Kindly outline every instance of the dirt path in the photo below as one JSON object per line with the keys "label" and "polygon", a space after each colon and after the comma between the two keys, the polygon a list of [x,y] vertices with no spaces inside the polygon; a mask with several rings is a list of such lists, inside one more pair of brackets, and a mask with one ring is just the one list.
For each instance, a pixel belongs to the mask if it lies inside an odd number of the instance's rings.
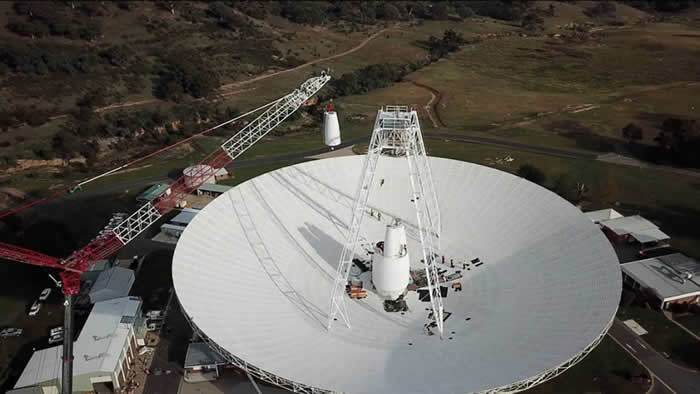
{"label": "dirt path", "polygon": [[[240,89],[231,91],[231,89],[236,88],[277,76],[288,73],[300,70],[315,64],[343,57],[351,54],[365,47],[368,43],[387,31],[396,28],[399,24],[382,29],[374,33],[362,41],[354,47],[343,52],[322,58],[316,59],[292,68],[257,76],[247,80],[222,85],[217,89],[218,96],[222,98],[227,98],[240,93],[249,91],[255,89]],[[160,102],[162,100],[155,98],[150,99],[138,100],[112,104],[107,106],[96,109],[95,112],[102,112],[117,109],[154,103]],[[60,114],[49,117],[52,120],[64,118],[69,114]]]}
{"label": "dirt path", "polygon": [[441,93],[436,89],[430,86],[411,80],[407,82],[409,82],[415,86],[419,87],[426,90],[431,94],[431,98],[428,103],[424,107],[429,116],[432,123],[435,128],[442,127],[446,127],[439,114],[438,110],[438,106],[442,98]]}
{"label": "dirt path", "polygon": [[315,64],[343,57],[353,53],[361,49],[374,39],[383,33],[398,26],[398,24],[383,29],[376,32],[362,41],[356,46],[350,49],[340,53],[311,61],[289,69],[282,70],[268,74],[261,75],[244,81],[236,82],[223,85],[218,89],[225,90],[235,87],[239,87],[273,77],[291,72],[297,71]]}

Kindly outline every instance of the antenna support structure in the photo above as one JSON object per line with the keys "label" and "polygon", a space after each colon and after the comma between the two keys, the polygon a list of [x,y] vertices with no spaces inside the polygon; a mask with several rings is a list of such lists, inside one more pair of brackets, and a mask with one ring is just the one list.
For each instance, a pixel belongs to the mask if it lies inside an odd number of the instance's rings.
{"label": "antenna support structure", "polygon": [[371,213],[367,210],[367,204],[373,183],[378,162],[381,156],[406,157],[407,165],[412,193],[412,202],[415,208],[417,224],[432,311],[429,315],[430,325],[436,327],[442,339],[444,329],[443,312],[443,304],[440,289],[437,266],[439,259],[441,222],[437,197],[416,110],[405,106],[391,105],[379,109],[352,207],[351,220],[347,237],[340,258],[332,288],[327,326],[330,332],[335,320],[342,320],[348,328],[352,328],[346,305],[345,289],[358,243],[363,218]]}

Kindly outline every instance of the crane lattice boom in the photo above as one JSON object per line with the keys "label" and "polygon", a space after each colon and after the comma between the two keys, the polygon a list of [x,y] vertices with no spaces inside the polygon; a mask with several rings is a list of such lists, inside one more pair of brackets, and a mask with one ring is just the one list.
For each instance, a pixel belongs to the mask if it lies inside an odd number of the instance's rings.
{"label": "crane lattice boom", "polygon": [[79,293],[80,287],[80,275],[98,261],[116,252],[134,239],[156,221],[176,207],[184,200],[186,194],[195,190],[214,176],[218,170],[225,167],[266,135],[294,112],[330,80],[330,76],[325,74],[309,79],[291,93],[277,100],[263,113],[252,121],[215,151],[203,159],[195,169],[193,173],[189,174],[187,182],[183,176],[170,184],[168,189],[152,201],[142,206],[111,231],[104,233],[84,247],[74,252],[63,260],[58,258],[0,242],[0,258],[36,265],[61,269],[61,276],[63,280],[63,290],[66,295]]}

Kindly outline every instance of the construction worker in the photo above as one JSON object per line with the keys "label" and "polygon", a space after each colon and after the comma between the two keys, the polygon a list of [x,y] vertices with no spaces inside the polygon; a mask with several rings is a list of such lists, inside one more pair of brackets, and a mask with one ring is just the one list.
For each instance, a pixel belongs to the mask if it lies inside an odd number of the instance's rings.
{"label": "construction worker", "polygon": [[380,220],[381,222],[381,212],[377,212],[379,222]]}
{"label": "construction worker", "polygon": [[370,211],[372,217],[374,217],[374,211],[372,208]]}
{"label": "construction worker", "polygon": [[454,264],[453,259],[450,259],[450,267],[453,268],[454,268]]}

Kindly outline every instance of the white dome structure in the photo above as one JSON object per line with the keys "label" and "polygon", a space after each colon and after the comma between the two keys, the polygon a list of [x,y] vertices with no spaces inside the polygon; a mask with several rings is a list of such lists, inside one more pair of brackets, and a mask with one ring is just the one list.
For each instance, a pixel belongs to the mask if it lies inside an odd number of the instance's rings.
{"label": "white dome structure", "polygon": [[[554,377],[578,361],[599,343],[613,321],[621,293],[621,275],[617,256],[600,230],[574,206],[546,189],[508,173],[472,163],[429,157],[442,218],[441,255],[445,255],[444,275],[460,275],[461,292],[450,287],[444,288],[445,336],[427,335],[425,325],[431,303],[420,300],[419,291],[408,291],[404,299],[408,309],[401,312],[386,312],[384,300],[365,280],[366,299],[345,299],[353,327],[335,324],[330,332],[326,325],[331,290],[351,214],[351,208],[365,157],[351,156],[307,162],[273,171],[242,183],[208,204],[189,224],[177,244],[173,261],[173,281],[182,309],[206,341],[228,359],[264,380],[300,392],[386,393],[391,394],[517,392]],[[375,181],[367,206],[382,215],[365,216],[360,235],[365,251],[384,239],[387,227],[396,217],[405,226],[411,273],[422,270],[420,244],[415,239],[415,216],[404,158],[382,158],[376,170],[375,180],[385,179],[383,186]]]}

